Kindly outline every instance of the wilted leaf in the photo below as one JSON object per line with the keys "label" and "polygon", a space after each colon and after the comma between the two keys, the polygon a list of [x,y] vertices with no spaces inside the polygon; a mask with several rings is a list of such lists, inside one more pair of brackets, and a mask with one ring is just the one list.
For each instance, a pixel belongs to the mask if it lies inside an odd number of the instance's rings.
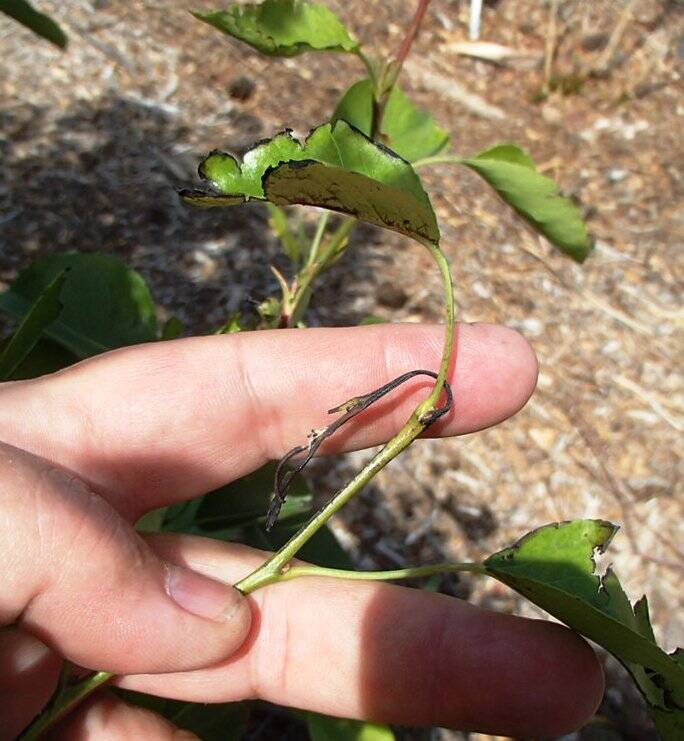
{"label": "wilted leaf", "polygon": [[326,124],[314,130],[302,145],[287,132],[259,145],[245,155],[242,166],[230,155],[218,152],[211,153],[200,165],[199,174],[211,186],[205,190],[183,190],[180,195],[187,203],[203,206],[235,205],[251,199],[268,200],[278,205],[302,204],[316,206],[348,214],[365,221],[420,239],[438,243],[439,233],[432,207],[418,177],[409,164],[385,148],[376,144],[343,120],[333,124]]}
{"label": "wilted leaf", "polygon": [[[392,89],[386,104],[381,135],[385,143],[395,152],[405,159],[411,162],[440,153],[449,145],[449,135],[437,125],[431,115],[417,108],[397,85]],[[367,78],[352,85],[346,92],[336,108],[332,118],[333,122],[341,119],[351,124],[369,137],[371,133],[374,91],[372,82]]]}
{"label": "wilted leaf", "polygon": [[304,2],[299,0],[267,0],[261,4],[233,5],[223,11],[192,13],[196,18],[239,40],[244,42],[266,55],[288,57],[311,51],[355,52],[359,46],[333,12],[323,5]]}
{"label": "wilted leaf", "polygon": [[510,144],[504,144],[482,152],[475,157],[461,160],[463,164],[476,172],[494,188],[504,201],[511,206],[534,228],[560,249],[578,262],[584,261],[591,250],[591,242],[577,206],[569,199],[560,195],[555,182],[537,172],[533,160],[519,148]]}
{"label": "wilted leaf", "polygon": [[0,309],[20,319],[60,272],[69,269],[59,297],[63,307],[58,319],[46,327],[45,334],[81,358],[91,356],[111,349],[156,339],[156,321],[154,305],[148,289],[142,277],[117,259],[109,255],[68,252],[39,258],[28,268],[21,272],[8,291],[0,295]]}
{"label": "wilted leaf", "polygon": [[60,314],[62,307],[59,297],[65,280],[65,272],[61,271],[39,296],[23,318],[13,336],[4,346],[0,355],[0,380],[9,380],[34,349],[47,326],[51,324]]}
{"label": "wilted leaf", "polygon": [[395,737],[393,732],[388,726],[366,722],[331,717],[311,712],[306,712],[306,719],[311,741],[394,741]]}
{"label": "wilted leaf", "polygon": [[543,527],[526,535],[515,545],[493,555],[484,562],[487,573],[503,582],[578,632],[607,649],[626,666],[642,693],[655,720],[665,728],[684,728],[684,667],[672,656],[667,655],[654,641],[645,599],[640,600],[633,608],[614,573],[610,569],[602,578],[595,574],[594,551],[604,551],[618,528],[610,523],[594,520],[578,520]]}
{"label": "wilted leaf", "polygon": [[0,0],[0,10],[48,41],[63,49],[67,47],[68,39],[57,23],[47,15],[38,11],[26,0]]}

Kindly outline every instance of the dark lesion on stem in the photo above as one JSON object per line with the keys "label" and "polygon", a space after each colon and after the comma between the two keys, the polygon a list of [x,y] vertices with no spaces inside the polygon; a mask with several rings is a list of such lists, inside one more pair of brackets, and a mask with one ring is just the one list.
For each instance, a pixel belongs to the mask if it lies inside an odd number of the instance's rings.
{"label": "dark lesion on stem", "polygon": [[[274,495],[269,507],[266,519],[266,531],[271,530],[276,523],[290,487],[295,477],[304,469],[314,456],[323,442],[337,432],[342,426],[408,380],[422,375],[437,379],[439,375],[432,371],[419,369],[405,373],[377,389],[361,396],[354,397],[329,410],[328,414],[344,413],[324,429],[312,430],[307,444],[294,447],[279,461],[275,474]],[[450,411],[453,405],[453,397],[450,385],[445,381],[444,388],[446,399],[444,405],[422,416],[419,421],[425,429]],[[302,453],[306,455],[291,468],[286,468],[287,464]]]}

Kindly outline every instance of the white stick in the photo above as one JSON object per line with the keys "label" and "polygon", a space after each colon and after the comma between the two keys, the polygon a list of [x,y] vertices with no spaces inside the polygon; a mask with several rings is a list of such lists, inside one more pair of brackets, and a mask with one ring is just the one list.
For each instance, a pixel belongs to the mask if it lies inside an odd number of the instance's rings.
{"label": "white stick", "polygon": [[481,13],[482,9],[482,0],[471,0],[470,11],[469,36],[471,40],[478,40],[480,36]]}

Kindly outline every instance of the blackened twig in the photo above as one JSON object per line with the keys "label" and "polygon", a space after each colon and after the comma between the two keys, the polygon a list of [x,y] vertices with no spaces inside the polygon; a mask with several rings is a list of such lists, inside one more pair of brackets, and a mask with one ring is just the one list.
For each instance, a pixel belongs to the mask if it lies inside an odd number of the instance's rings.
{"label": "blackened twig", "polygon": [[[314,456],[322,443],[340,429],[343,425],[399,386],[414,377],[424,375],[437,379],[439,374],[426,370],[415,370],[404,374],[375,390],[364,395],[355,397],[329,410],[329,415],[344,411],[344,414],[326,427],[310,432],[308,444],[294,447],[279,461],[275,475],[274,495],[269,507],[266,520],[266,530],[270,531],[276,523],[290,487],[296,475],[302,471]],[[449,412],[453,404],[453,395],[449,384],[445,381],[444,386],[446,401],[444,405],[421,418],[421,423],[427,428],[438,419]],[[306,456],[291,469],[285,470],[286,464],[298,455],[305,452]]]}

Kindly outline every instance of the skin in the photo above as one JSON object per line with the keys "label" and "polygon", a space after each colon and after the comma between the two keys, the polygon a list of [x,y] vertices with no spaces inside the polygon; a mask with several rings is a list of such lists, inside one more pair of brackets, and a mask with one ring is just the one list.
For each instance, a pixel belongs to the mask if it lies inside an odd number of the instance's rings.
{"label": "skin", "polygon": [[[0,625],[18,624],[0,633],[0,738],[13,738],[40,709],[53,689],[63,656],[83,666],[116,672],[120,686],[203,703],[258,698],[290,706],[375,721],[444,726],[526,737],[566,734],[590,719],[602,696],[604,679],[594,653],[580,637],[556,624],[493,613],[445,596],[388,584],[307,578],[269,586],[244,599],[230,586],[265,560],[265,554],[243,546],[178,535],[138,536],[131,525],[148,510],[197,496],[279,457],[328,419],[325,409],[379,386],[409,369],[437,367],[444,329],[417,325],[381,325],[346,329],[289,330],[187,339],[117,350],[40,379],[0,385],[0,550],[6,563],[0,573]],[[528,344],[514,331],[491,325],[461,325],[450,379],[455,395],[455,410],[429,430],[431,435],[457,435],[491,426],[513,415],[529,398],[536,383],[537,361]],[[167,721],[147,711],[127,706],[104,690],[85,703],[55,731],[60,739],[184,738]],[[327,452],[357,449],[383,442],[399,429],[431,384],[418,378],[358,418],[327,444]]]}

